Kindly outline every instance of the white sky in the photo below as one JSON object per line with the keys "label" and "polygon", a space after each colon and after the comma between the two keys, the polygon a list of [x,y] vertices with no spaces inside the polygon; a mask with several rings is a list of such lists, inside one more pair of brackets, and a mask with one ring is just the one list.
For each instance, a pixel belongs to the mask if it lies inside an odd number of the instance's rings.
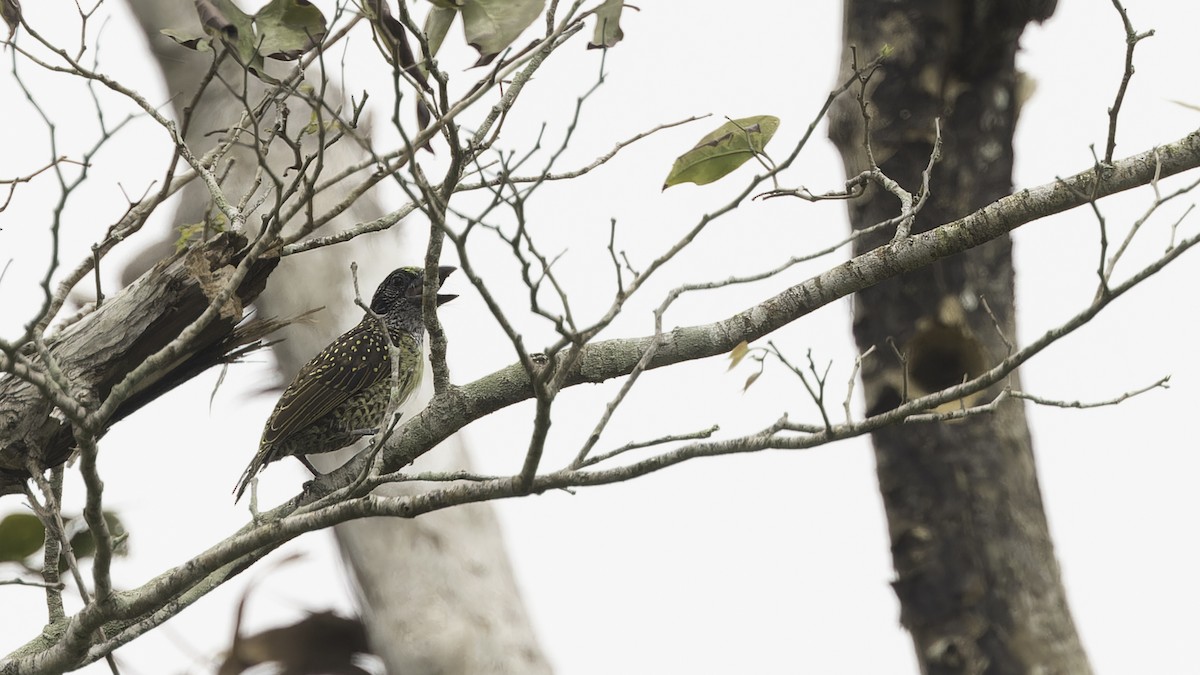
{"label": "white sky", "polygon": [[[899,627],[885,525],[865,440],[799,453],[778,452],[696,461],[627,484],[504,502],[497,506],[540,641],[561,675],[625,672],[916,673],[909,640]],[[1041,482],[1076,621],[1097,672],[1193,672],[1200,550],[1194,534],[1200,459],[1189,418],[1200,395],[1200,337],[1192,294],[1200,284],[1200,265],[1191,253],[1021,371],[1026,390],[1057,399],[1102,400],[1172,374],[1171,387],[1113,407],[1083,411],[1030,408]],[[622,139],[660,123],[708,112],[716,118],[654,136],[582,180],[545,190],[530,212],[544,251],[568,250],[567,278],[584,308],[599,308],[595,279],[606,279],[608,220],[617,217],[624,248],[645,262],[742,187],[752,168],[712,186],[659,189],[672,160],[725,117],[776,114],[784,123],[769,149],[782,156],[805,128],[835,80],[841,28],[838,3],[702,1],[669,8],[658,2],[625,14],[626,40],[607,55],[607,81],[585,107],[580,133],[560,167],[583,165]],[[130,588],[236,530],[248,517],[228,493],[252,452],[274,396],[250,396],[268,370],[259,363],[232,369],[210,412],[206,401],[217,376],[211,372],[114,428],[101,445],[107,501],[132,529],[132,554],[113,569],[118,586]],[[1123,58],[1123,33],[1111,4],[1097,0],[1063,0],[1054,19],[1025,33],[1020,64],[1039,84],[1025,108],[1017,137],[1017,187],[1041,184],[1091,165],[1090,143],[1101,148]],[[269,573],[255,569],[117,654],[125,673],[200,672],[228,640],[233,608],[247,583],[256,582],[247,623],[254,629],[294,620],[303,609],[350,606],[327,535],[308,535],[283,550],[308,552],[306,560]],[[796,382],[774,367],[743,396],[747,365],[729,375],[721,358],[649,374],[614,420],[603,447],[721,424],[723,434],[757,429],[787,411],[794,419],[814,419],[817,413]],[[706,232],[606,336],[647,334],[662,291],[686,282],[754,271],[842,238],[847,228],[843,205],[776,201],[750,203]],[[1126,99],[1117,155],[1124,156],[1179,138],[1200,124],[1200,114],[1171,100],[1200,104],[1200,88],[1190,74],[1200,10],[1186,4],[1127,0],[1134,26],[1158,32],[1139,46],[1136,77]],[[1095,219],[1083,209],[1022,227],[1016,234],[1020,333],[1026,342],[1081,308],[1092,297],[1098,248]],[[125,208],[118,183],[135,196],[160,175],[166,151],[162,132],[140,120],[97,157],[90,187],[67,207],[62,260],[69,269]],[[0,286],[0,334],[11,338],[32,314],[31,288],[47,262],[45,208],[54,183],[46,177],[22,188],[0,222],[0,265],[15,260]],[[577,97],[594,83],[600,53],[583,51],[583,38],[540,71],[505,130],[513,149],[544,123],[556,139]],[[479,300],[461,280],[451,288],[464,295],[444,311],[456,382],[467,382],[513,361]],[[815,313],[772,337],[797,360],[811,347],[818,362],[832,361],[833,400],[841,401],[853,356],[847,300]],[[5,72],[0,72],[0,177],[25,174],[48,158],[44,131]],[[844,259],[842,255],[752,286],[681,300],[667,317],[667,327],[720,319]],[[532,407],[516,406],[467,430],[481,471],[510,473],[520,467]],[[121,4],[114,3],[101,50],[101,67],[156,100],[166,97]],[[85,89],[22,67],[62,134],[60,154],[76,154],[95,137]],[[568,461],[618,384],[611,383],[564,394],[545,467]],[[0,654],[39,631],[45,604],[34,589],[0,586]],[[783,182],[823,190],[840,185],[842,167],[822,130]],[[1125,272],[1159,252],[1186,200],[1148,224]],[[1111,228],[1122,233],[1153,197],[1145,189],[1103,203]],[[262,476],[263,499],[282,499],[300,487],[304,470],[279,464]],[[73,13],[70,3],[25,3],[40,26]],[[521,303],[510,269],[499,262],[488,269],[512,308]],[[462,50],[444,56],[453,77],[473,56]],[[525,321],[530,346],[548,341],[546,326]],[[363,270],[365,288],[391,270]],[[128,107],[106,95],[113,121]],[[0,515],[22,508],[11,496],[0,502]]]}

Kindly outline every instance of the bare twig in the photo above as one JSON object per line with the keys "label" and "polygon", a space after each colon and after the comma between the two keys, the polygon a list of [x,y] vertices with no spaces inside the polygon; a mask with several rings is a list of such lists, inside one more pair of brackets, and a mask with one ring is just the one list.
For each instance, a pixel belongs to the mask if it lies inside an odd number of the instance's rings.
{"label": "bare twig", "polygon": [[1116,405],[1124,401],[1158,388],[1168,389],[1171,375],[1167,375],[1150,384],[1143,387],[1125,392],[1115,397],[1097,401],[1082,401],[1078,400],[1070,401],[1049,399],[1025,392],[1013,391],[1012,396],[1044,406],[1077,409],[1084,409]]}
{"label": "bare twig", "polygon": [[1134,73],[1133,56],[1136,45],[1143,39],[1153,36],[1155,32],[1151,30],[1141,33],[1137,33],[1129,20],[1127,11],[1119,0],[1112,0],[1113,7],[1119,12],[1124,27],[1126,46],[1124,72],[1112,107],[1108,109],[1109,122],[1107,144],[1104,159],[1104,164],[1109,166],[1112,162],[1116,144],[1117,120],[1128,85]]}

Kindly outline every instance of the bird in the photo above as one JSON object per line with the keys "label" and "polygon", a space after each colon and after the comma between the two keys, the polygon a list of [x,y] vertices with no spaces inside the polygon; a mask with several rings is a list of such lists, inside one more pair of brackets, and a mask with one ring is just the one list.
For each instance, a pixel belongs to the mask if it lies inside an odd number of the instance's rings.
{"label": "bird", "polygon": [[[400,355],[398,390],[401,403],[417,389],[424,370],[422,346],[425,332],[422,310],[423,269],[415,267],[402,267],[389,274],[379,286],[371,300],[370,309],[375,316],[368,314],[355,326],[334,340],[303,367],[282,394],[265,425],[257,453],[243,473],[235,488],[235,502],[239,500],[252,479],[268,464],[287,456],[295,456],[318,476],[305,455],[335,451],[351,444],[361,437],[377,432],[390,399],[392,367],[388,343],[388,335]],[[437,270],[439,287],[456,268],[442,265]],[[458,296],[438,293],[435,303],[440,306]]]}

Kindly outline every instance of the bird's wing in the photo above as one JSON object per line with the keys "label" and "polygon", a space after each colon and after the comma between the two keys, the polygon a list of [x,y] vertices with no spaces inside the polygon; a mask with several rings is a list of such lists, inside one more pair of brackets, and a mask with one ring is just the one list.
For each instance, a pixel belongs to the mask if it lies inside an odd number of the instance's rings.
{"label": "bird's wing", "polygon": [[337,339],[309,362],[282,395],[264,429],[261,443],[262,447],[274,446],[308,425],[319,419],[364,389],[390,376],[390,360],[386,340],[380,332],[365,322],[375,320],[368,318]]}

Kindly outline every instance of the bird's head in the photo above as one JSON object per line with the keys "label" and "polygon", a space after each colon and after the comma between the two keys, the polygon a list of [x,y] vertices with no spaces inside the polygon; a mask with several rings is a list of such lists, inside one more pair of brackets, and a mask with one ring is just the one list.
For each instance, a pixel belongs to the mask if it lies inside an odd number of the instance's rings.
{"label": "bird's head", "polygon": [[[370,305],[372,311],[378,314],[386,314],[394,310],[406,307],[419,308],[423,289],[423,269],[418,267],[403,267],[392,272],[377,288]],[[442,266],[437,269],[439,287],[456,268],[449,266]],[[436,297],[436,304],[441,305],[457,297],[456,295],[439,293]]]}

